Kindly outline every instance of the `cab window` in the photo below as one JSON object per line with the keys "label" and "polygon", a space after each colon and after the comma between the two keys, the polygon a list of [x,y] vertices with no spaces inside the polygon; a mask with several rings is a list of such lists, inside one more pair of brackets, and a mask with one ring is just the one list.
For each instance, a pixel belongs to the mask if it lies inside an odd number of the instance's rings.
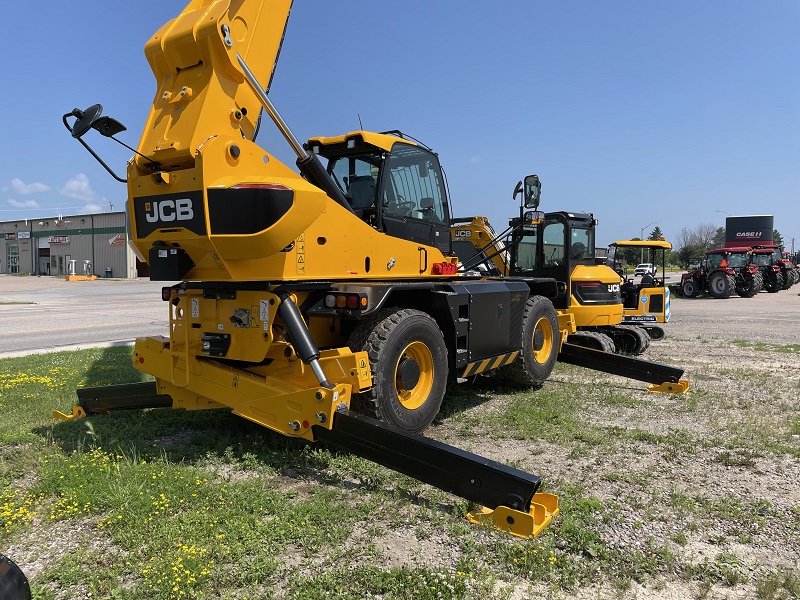
{"label": "cab window", "polygon": [[712,270],[720,268],[722,263],[723,255],[721,254],[712,254],[708,256],[707,261],[707,265],[708,269]]}
{"label": "cab window", "polygon": [[573,227],[571,231],[571,238],[569,242],[569,258],[573,260],[587,259],[594,258],[594,231],[591,229]]}
{"label": "cab window", "polygon": [[377,179],[381,160],[380,156],[372,154],[366,154],[338,158],[331,160],[328,166],[328,170],[354,209],[367,209],[374,206],[376,198]]}
{"label": "cab window", "polygon": [[551,268],[560,266],[564,260],[564,244],[565,236],[564,231],[565,225],[560,222],[550,222],[545,225],[543,233],[544,268]]}
{"label": "cab window", "polygon": [[422,149],[406,144],[395,144],[388,158],[383,195],[383,212],[385,216],[403,217],[422,220],[441,225],[448,225],[449,216],[441,173],[434,155]]}

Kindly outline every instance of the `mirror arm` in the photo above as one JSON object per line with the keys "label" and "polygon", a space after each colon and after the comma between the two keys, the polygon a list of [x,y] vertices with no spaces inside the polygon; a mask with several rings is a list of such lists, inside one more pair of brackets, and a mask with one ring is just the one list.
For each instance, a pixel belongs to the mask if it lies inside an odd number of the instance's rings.
{"label": "mirror arm", "polygon": [[[120,177],[95,153],[81,137],[78,137],[77,140],[105,169],[114,179],[122,183],[127,183],[127,180]],[[62,120],[66,128],[72,133],[72,128],[67,121],[67,117],[74,116],[72,113],[68,113],[63,116]]]}

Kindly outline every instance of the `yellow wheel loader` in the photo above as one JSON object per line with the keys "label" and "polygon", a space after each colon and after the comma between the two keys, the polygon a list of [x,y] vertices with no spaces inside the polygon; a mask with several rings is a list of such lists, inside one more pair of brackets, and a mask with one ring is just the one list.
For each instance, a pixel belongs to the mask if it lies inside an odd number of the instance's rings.
{"label": "yellow wheel loader", "polygon": [[[539,477],[419,436],[438,414],[448,382],[505,367],[529,385],[541,385],[551,373],[560,345],[558,317],[550,299],[558,295],[558,283],[551,277],[466,277],[458,273],[451,242],[451,209],[440,161],[430,148],[396,131],[379,133],[360,131],[299,142],[272,104],[261,81],[271,81],[291,6],[289,0],[193,0],[179,16],[165,24],[147,43],[144,50],[157,82],[157,91],[139,144],[123,178],[101,161],[83,138],[90,130],[115,140],[125,126],[103,114],[100,105],[64,114],[64,124],[116,179],[127,182],[131,243],[150,268],[150,279],[176,283],[161,290],[170,321],[167,336],[136,339],[133,357],[135,367],[155,378],[153,383],[81,389],[70,419],[122,409],[167,407],[189,410],[226,408],[285,436],[323,440],[487,507],[471,517],[523,537],[535,535],[558,513],[557,497],[539,492]],[[262,108],[269,115],[297,155],[298,174],[253,142]]]}

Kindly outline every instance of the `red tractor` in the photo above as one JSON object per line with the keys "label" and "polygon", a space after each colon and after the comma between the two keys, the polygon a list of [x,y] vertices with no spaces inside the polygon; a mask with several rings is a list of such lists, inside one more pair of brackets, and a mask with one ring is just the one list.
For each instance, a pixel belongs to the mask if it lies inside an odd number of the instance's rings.
{"label": "red tractor", "polygon": [[782,289],[788,289],[800,280],[800,275],[797,268],[788,257],[784,257],[783,250],[781,246],[777,244],[763,244],[765,245],[754,246],[753,250],[769,250],[771,253],[771,264],[779,267],[783,280],[782,285]]}
{"label": "red tractor", "polygon": [[723,299],[728,298],[736,289],[736,271],[728,265],[729,250],[721,249],[707,252],[704,263],[698,268],[682,274],[677,290],[680,295],[687,297],[695,297],[705,291],[714,298]]}
{"label": "red tractor", "polygon": [[752,250],[751,257],[751,264],[755,265],[759,268],[764,284],[764,289],[770,293],[775,293],[785,288],[785,281],[781,266],[776,260],[772,249],[768,248],[757,248]]}

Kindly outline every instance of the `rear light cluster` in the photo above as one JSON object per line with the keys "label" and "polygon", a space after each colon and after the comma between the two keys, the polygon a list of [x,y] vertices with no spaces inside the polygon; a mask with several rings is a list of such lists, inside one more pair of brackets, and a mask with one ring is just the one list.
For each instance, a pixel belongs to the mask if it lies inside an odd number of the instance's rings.
{"label": "rear light cluster", "polygon": [[443,263],[433,263],[432,268],[432,275],[455,275],[457,272],[457,265],[453,263],[441,262]]}
{"label": "rear light cluster", "polygon": [[366,294],[348,293],[332,293],[326,295],[324,299],[324,303],[327,308],[333,308],[353,310],[364,310],[368,307],[368,302]]}
{"label": "rear light cluster", "polygon": [[573,284],[573,289],[574,293],[579,300],[585,302],[591,302],[614,303],[618,301],[619,297],[619,284],[604,283],[599,281],[580,281]]}

